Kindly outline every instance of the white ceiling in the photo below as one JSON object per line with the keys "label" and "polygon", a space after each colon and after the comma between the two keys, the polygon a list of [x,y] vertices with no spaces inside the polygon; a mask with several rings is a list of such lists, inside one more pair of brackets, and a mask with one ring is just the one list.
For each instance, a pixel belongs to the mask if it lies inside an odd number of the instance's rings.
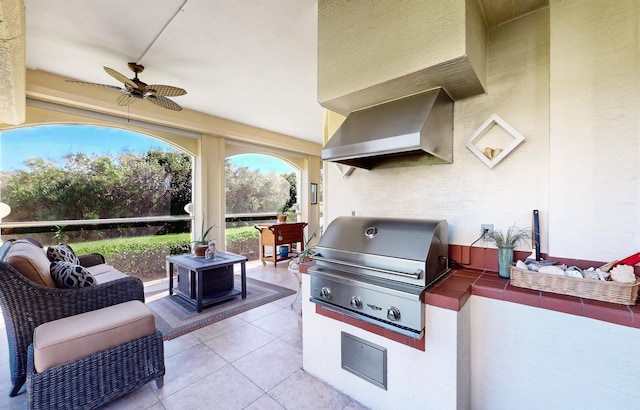
{"label": "white ceiling", "polygon": [[[133,74],[127,67],[127,62],[137,62],[146,66],[139,78],[148,84],[166,84],[187,89],[187,95],[171,98],[185,108],[322,144],[322,109],[317,100],[317,0],[24,0],[26,31],[26,64],[29,69],[47,71],[69,79],[122,86],[101,68],[107,66],[131,78]],[[480,0],[490,27],[549,4],[548,0]],[[114,108],[118,93],[114,91]],[[150,104],[147,100],[135,104]]]}
{"label": "white ceiling", "polygon": [[[26,68],[47,71],[70,79],[121,86],[101,68],[107,66],[131,78],[133,74],[127,67],[127,62],[139,62],[146,68],[139,78],[148,84],[165,84],[185,88],[187,95],[171,98],[184,108],[209,114],[318,143],[322,143],[322,109],[317,100],[317,0],[120,0],[98,1],[74,0],[57,1],[43,0],[25,0],[26,46]],[[114,103],[119,94],[114,90]],[[143,100],[135,104],[150,104]]]}

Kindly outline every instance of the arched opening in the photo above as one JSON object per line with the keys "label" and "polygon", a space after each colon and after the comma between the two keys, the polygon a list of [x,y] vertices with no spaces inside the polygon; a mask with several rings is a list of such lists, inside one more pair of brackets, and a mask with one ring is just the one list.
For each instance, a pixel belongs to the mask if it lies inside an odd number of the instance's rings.
{"label": "arched opening", "polygon": [[180,150],[149,135],[117,128],[92,125],[64,125],[56,124],[17,128],[0,131],[0,201],[11,206],[11,212],[2,219],[2,239],[28,237],[33,237],[45,246],[69,242],[78,254],[93,252],[102,253],[117,269],[145,280],[165,277],[164,259],[167,254],[189,251],[191,218],[183,208],[192,201],[192,157]]}
{"label": "arched opening", "polygon": [[225,161],[226,223],[226,243],[228,251],[245,255],[251,260],[258,259],[259,233],[255,228],[255,224],[268,223],[275,223],[277,216],[283,216],[289,222],[297,221],[300,216],[300,170],[284,160],[268,154],[245,153],[229,156]]}
{"label": "arched opening", "polygon": [[[163,255],[156,260],[158,276],[165,276],[163,257],[169,254],[190,252],[190,246],[198,237],[201,227],[213,225],[219,227],[211,231],[208,239],[216,241],[220,250],[228,249],[225,229],[227,222],[225,203],[225,159],[241,154],[264,154],[273,159],[282,160],[282,164],[289,164],[296,172],[296,184],[297,200],[300,206],[294,217],[309,223],[308,232],[318,232],[319,206],[310,201],[310,183],[318,181],[315,175],[319,167],[319,161],[317,157],[291,151],[241,142],[220,136],[145,123],[140,121],[124,122],[116,118],[98,118],[87,121],[91,116],[80,115],[76,112],[56,111],[28,107],[29,118],[23,127],[58,126],[62,123],[67,126],[89,125],[108,130],[131,131],[150,141],[164,142],[190,158],[192,165],[192,214],[190,215],[181,207],[176,207],[182,214],[155,218],[169,219],[173,222],[177,219],[193,225],[192,234],[186,234],[182,246],[167,247]],[[145,269],[146,256],[143,263],[133,255],[122,252],[118,255],[123,259],[128,258],[132,269],[123,266],[122,270],[128,273],[136,269],[150,271],[155,269]],[[17,231],[5,223],[10,220],[4,217],[0,222],[0,228],[3,238],[11,237]],[[148,240],[142,239],[140,244],[130,245],[127,250],[138,249],[141,253],[149,244]],[[0,135],[17,130],[22,128],[4,128],[0,126]],[[57,225],[62,228],[63,233],[68,231],[70,223],[66,222]],[[55,228],[48,226],[47,231],[51,237]],[[28,144],[20,144],[21,149],[28,149]],[[78,245],[80,253],[84,245]],[[239,252],[249,257],[250,253]],[[157,240],[160,236],[154,235],[153,239]],[[2,198],[0,191],[0,203]]]}

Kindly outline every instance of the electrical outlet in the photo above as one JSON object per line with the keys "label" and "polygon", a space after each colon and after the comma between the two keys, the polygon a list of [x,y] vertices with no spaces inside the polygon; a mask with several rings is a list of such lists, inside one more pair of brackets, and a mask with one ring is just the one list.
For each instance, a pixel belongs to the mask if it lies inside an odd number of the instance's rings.
{"label": "electrical outlet", "polygon": [[493,232],[493,224],[481,224],[481,234],[485,235],[485,232]]}

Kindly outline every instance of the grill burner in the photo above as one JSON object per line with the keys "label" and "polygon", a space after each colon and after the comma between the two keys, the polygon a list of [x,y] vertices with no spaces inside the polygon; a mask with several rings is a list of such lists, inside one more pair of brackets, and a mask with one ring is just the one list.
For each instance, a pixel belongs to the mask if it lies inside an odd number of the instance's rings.
{"label": "grill burner", "polygon": [[317,253],[313,258],[317,264],[309,272],[311,279],[311,301],[329,309],[378,325],[390,330],[418,339],[424,335],[425,310],[422,296],[425,290],[448,272],[448,223],[443,220],[425,220],[355,217],[339,217],[329,225],[316,247]]}

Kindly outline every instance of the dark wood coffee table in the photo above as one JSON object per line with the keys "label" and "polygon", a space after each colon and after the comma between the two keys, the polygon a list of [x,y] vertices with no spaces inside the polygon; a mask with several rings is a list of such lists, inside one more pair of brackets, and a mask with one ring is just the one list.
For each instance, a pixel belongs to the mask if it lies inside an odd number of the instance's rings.
{"label": "dark wood coffee table", "polygon": [[[179,296],[200,312],[206,307],[234,297],[240,294],[242,298],[246,298],[246,257],[228,253],[216,252],[215,260],[208,260],[203,257],[198,257],[192,254],[166,256],[166,267],[169,280],[169,295],[175,294]],[[234,288],[233,268],[236,263],[241,263],[241,290]],[[174,288],[174,267],[178,272],[178,283]]]}

